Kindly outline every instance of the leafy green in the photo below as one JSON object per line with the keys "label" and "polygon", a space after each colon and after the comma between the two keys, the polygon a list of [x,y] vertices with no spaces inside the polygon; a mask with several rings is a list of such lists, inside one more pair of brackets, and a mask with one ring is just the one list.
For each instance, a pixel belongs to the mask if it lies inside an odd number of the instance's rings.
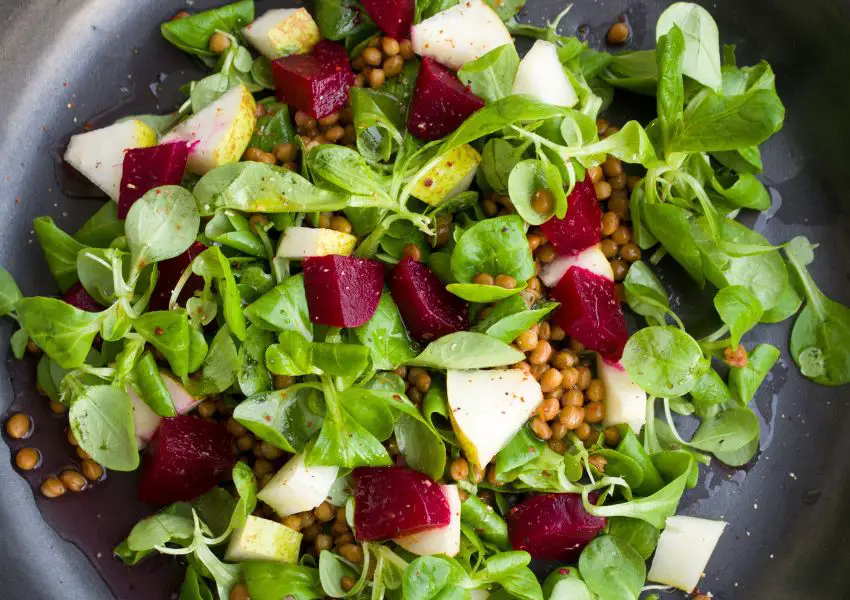
{"label": "leafy green", "polygon": [[525,281],[534,275],[533,258],[525,234],[522,219],[516,216],[505,216],[485,220],[477,223],[465,231],[457,242],[451,256],[451,269],[456,279],[462,283],[470,283],[477,273],[485,273],[495,276],[502,274],[510,275],[518,281]]}
{"label": "leafy green", "polygon": [[511,95],[514,81],[520,60],[514,44],[510,43],[494,48],[479,58],[464,65],[458,73],[459,79],[470,88],[473,93],[488,102],[492,102],[501,98]]}
{"label": "leafy green", "polygon": [[444,336],[428,345],[422,353],[406,364],[413,366],[419,366],[440,369],[469,369],[495,367],[507,365],[522,361],[524,357],[523,353],[500,341],[485,334],[470,332],[458,332]]}
{"label": "leafy green", "polygon": [[588,587],[597,595],[608,600],[634,600],[638,598],[646,578],[646,568],[643,557],[625,541],[612,535],[603,535],[590,542],[581,553],[578,564],[580,573]]}
{"label": "leafy green", "polygon": [[228,326],[224,325],[217,331],[201,366],[200,377],[190,379],[187,384],[187,390],[194,396],[201,396],[217,394],[225,391],[236,382],[238,370],[238,358],[237,349]]}
{"label": "leafy green", "polygon": [[109,469],[119,471],[132,471],[139,467],[139,454],[137,448],[133,423],[133,409],[130,397],[126,392],[110,386],[102,385],[85,388],[72,404],[69,413],[71,428],[78,443],[98,463]]}
{"label": "leafy green", "polygon": [[192,269],[194,273],[201,276],[206,280],[215,280],[219,295],[222,300],[225,322],[237,339],[244,341],[247,329],[245,319],[241,305],[241,298],[229,263],[227,259],[218,247],[213,246],[209,248],[195,258],[192,265]]}
{"label": "leafy green", "polygon": [[313,336],[313,327],[310,321],[303,278],[301,274],[288,278],[247,307],[244,312],[249,321],[260,328],[270,331],[282,331],[293,330],[310,340]]}
{"label": "leafy green", "polygon": [[78,280],[77,273],[77,256],[84,246],[59,228],[50,217],[39,217],[33,220],[33,228],[41,246],[50,271],[54,278],[61,292],[65,292]]}
{"label": "leafy green", "polygon": [[[723,456],[740,450],[758,441],[759,431],[758,419],[752,411],[746,408],[733,408],[721,412],[714,416],[703,420],[689,443],[694,448],[715,454],[722,460]],[[742,460],[739,464],[746,463],[754,455],[754,451],[746,460]]]}
{"label": "leafy green", "polygon": [[354,330],[361,343],[369,349],[373,365],[377,370],[392,370],[414,358],[416,354],[408,333],[402,321],[398,308],[389,293],[383,292],[374,316],[366,323]]}
{"label": "leafy green", "polygon": [[288,452],[301,452],[312,437],[321,428],[322,420],[310,410],[310,399],[311,389],[292,387],[282,390],[262,392],[248,397],[235,408],[233,417],[260,439]]}
{"label": "leafy green", "polygon": [[153,356],[150,352],[144,352],[139,358],[135,365],[133,372],[133,381],[145,403],[157,414],[164,417],[171,417],[177,414],[170,394]]}
{"label": "leafy green", "polygon": [[643,560],[648,560],[654,551],[656,547],[660,531],[645,521],[626,517],[615,517],[609,520],[607,534],[624,541],[640,554]]}
{"label": "leafy green", "polygon": [[541,321],[560,305],[556,302],[542,302],[529,309],[522,298],[518,296],[512,296],[497,303],[488,315],[475,324],[473,331],[481,332],[509,344],[522,333]]}
{"label": "leafy green", "polygon": [[195,240],[200,226],[200,218],[192,196],[187,190],[178,186],[163,186],[149,191],[133,204],[127,216],[125,227],[127,240],[133,263],[133,269],[137,272],[150,264],[178,256],[188,249]]}
{"label": "leafy green", "polygon": [[296,600],[321,600],[324,596],[317,569],[311,567],[258,561],[247,561],[242,564],[243,572],[250,596],[253,600],[280,600],[282,592]]}
{"label": "leafy green", "polygon": [[217,30],[233,34],[238,33],[241,28],[254,20],[254,0],[243,0],[217,8],[201,12],[182,19],[165,21],[161,25],[161,32],[164,38],[185,52],[203,57],[211,57],[215,54],[209,50],[209,39]]}
{"label": "leafy green", "polygon": [[288,105],[275,102],[266,105],[266,110],[271,112],[258,117],[254,133],[249,146],[259,148],[267,152],[273,152],[276,146],[280,144],[294,143],[295,133],[293,129]]}
{"label": "leafy green", "polygon": [[682,30],[684,44],[683,73],[710,88],[717,90],[721,85],[720,50],[717,24],[705,8],[693,3],[679,2],[672,5],[661,14],[656,25],[656,37],[659,39],[676,27]]}
{"label": "leafy green", "polygon": [[850,381],[850,309],[826,297],[819,289],[806,268],[814,254],[806,239],[797,237],[790,242],[785,250],[791,265],[798,276],[806,301],[806,305],[797,317],[792,330],[790,346],[791,354],[795,361],[804,371],[804,375],[818,383],[832,386],[841,385]]}
{"label": "leafy green", "polygon": [[47,354],[62,367],[66,369],[78,368],[84,363],[93,341],[99,330],[102,318],[101,314],[82,311],[58,299],[38,297],[20,299],[17,303],[16,310],[22,328],[26,330],[32,340]]}
{"label": "leafy green", "polygon": [[698,343],[690,336],[682,330],[667,326],[653,326],[638,331],[627,342],[621,362],[633,380],[650,395],[661,397],[681,396],[689,392],[703,369],[702,353]]}
{"label": "leafy green", "polygon": [[274,338],[271,332],[265,331],[256,326],[250,325],[247,330],[245,339],[238,351],[239,370],[237,378],[240,389],[245,396],[249,397],[255,394],[271,390],[272,384],[272,379],[265,365],[265,354],[268,347],[274,343]]}
{"label": "leafy green", "polygon": [[749,353],[747,365],[743,367],[731,367],[729,375],[729,387],[735,400],[744,407],[752,400],[768,373],[780,357],[780,353],[777,348],[769,344],[760,344]]}
{"label": "leafy green", "polygon": [[647,264],[642,261],[635,261],[631,266],[623,282],[626,294],[626,300],[630,308],[636,313],[645,317],[651,325],[666,325],[666,317],[671,311],[667,292],[663,285]]}
{"label": "leafy green", "polygon": [[133,321],[133,327],[142,337],[164,355],[168,361],[173,372],[179,377],[185,377],[189,372],[189,352],[190,340],[188,315],[184,308],[171,311],[157,311],[146,313]]}
{"label": "leafy green", "polygon": [[721,289],[714,298],[714,305],[723,322],[728,325],[731,333],[730,339],[732,347],[737,347],[743,335],[758,324],[762,317],[763,311],[758,298],[745,286],[733,285]]}
{"label": "leafy green", "polygon": [[659,128],[661,132],[661,140],[663,149],[667,152],[671,141],[683,129],[684,86],[682,78],[685,52],[686,48],[684,37],[679,27],[673,24],[669,31],[659,37],[656,53],[658,76],[657,108]]}
{"label": "leafy green", "polygon": [[507,524],[492,508],[486,504],[477,495],[471,494],[462,502],[461,515],[462,521],[473,528],[478,535],[484,540],[495,545],[502,550],[510,547]]}
{"label": "leafy green", "polygon": [[22,298],[21,292],[10,273],[5,269],[0,266],[0,318],[14,312],[17,302]]}
{"label": "leafy green", "polygon": [[373,30],[374,25],[368,15],[359,2],[355,0],[318,0],[315,4],[315,14],[317,24],[323,37],[333,40],[339,40],[358,37]]}
{"label": "leafy green", "polygon": [[107,247],[118,237],[124,234],[124,221],[117,218],[117,204],[113,202],[106,202],[100,209],[93,214],[73,236],[75,240],[85,246],[101,248]]}
{"label": "leafy green", "polygon": [[[558,215],[562,218],[566,212],[567,206],[563,180],[557,168],[547,160],[528,159],[516,164],[509,174],[508,189],[512,203],[521,217],[528,223],[532,225],[539,225],[546,222],[554,215]],[[537,211],[532,204],[534,193],[543,188],[553,194],[555,200],[551,211],[545,214]]]}

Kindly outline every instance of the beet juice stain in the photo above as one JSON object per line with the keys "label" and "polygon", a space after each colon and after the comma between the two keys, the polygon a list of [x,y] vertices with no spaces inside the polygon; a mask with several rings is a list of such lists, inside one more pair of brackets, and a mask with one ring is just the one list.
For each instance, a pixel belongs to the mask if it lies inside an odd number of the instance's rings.
{"label": "beet juice stain", "polygon": [[20,411],[30,415],[34,423],[33,435],[23,440],[12,440],[4,436],[13,457],[19,448],[35,447],[42,453],[42,463],[36,470],[18,473],[30,483],[37,505],[45,521],[64,539],[78,547],[92,563],[113,593],[122,600],[152,600],[169,598],[179,587],[185,572],[185,565],[171,557],[160,555],[150,556],[134,567],[129,567],[113,556],[113,548],[125,539],[137,521],[155,512],[156,508],[142,503],[137,496],[138,474],[108,471],[102,481],[90,482],[82,492],[67,492],[58,498],[48,499],[39,492],[42,481],[50,475],[57,475],[66,468],[80,469],[81,460],[67,440],[68,414],[56,415],[50,409],[47,399],[36,392],[36,370],[37,358],[30,355],[23,361],[14,360],[7,363],[15,395],[8,414]]}

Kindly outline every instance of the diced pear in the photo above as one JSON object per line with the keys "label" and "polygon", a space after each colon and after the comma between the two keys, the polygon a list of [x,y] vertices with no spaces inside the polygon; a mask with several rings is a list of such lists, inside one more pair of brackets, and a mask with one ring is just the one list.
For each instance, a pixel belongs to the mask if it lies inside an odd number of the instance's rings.
{"label": "diced pear", "polygon": [[603,384],[605,392],[605,415],[603,423],[606,426],[628,424],[637,435],[646,421],[646,411],[647,395],[631,378],[625,369],[618,363],[610,363],[597,354],[597,375]]}
{"label": "diced pear", "polygon": [[157,132],[138,119],[131,119],[107,127],[72,136],[63,159],[101,189],[113,200],[118,201],[125,150],[153,146],[157,144]]}
{"label": "diced pear", "polygon": [[255,561],[266,561],[279,563],[296,564],[298,560],[302,538],[302,534],[277,522],[253,516],[248,516],[245,525],[233,533],[224,558],[230,562]]}
{"label": "diced pear", "polygon": [[172,375],[165,372],[161,372],[164,383],[170,395],[176,411],[179,415],[183,415],[187,414],[199,404],[202,400],[192,396],[177,379],[175,379]]}
{"label": "diced pear", "polygon": [[444,155],[439,162],[416,182],[411,192],[413,196],[432,206],[436,206],[468,190],[475,177],[482,158],[478,151],[468,144],[464,144],[453,149]]}
{"label": "diced pear", "polygon": [[256,123],[255,109],[256,104],[252,94],[245,85],[239,84],[187,120],[176,126],[161,142],[167,143],[181,140],[193,144],[186,167],[190,172],[201,175],[216,167],[239,160],[247,147],[253,134]]}
{"label": "diced pear", "polygon": [[603,253],[599,244],[586,249],[573,256],[563,256],[544,266],[540,274],[540,278],[546,286],[552,288],[556,286],[571,267],[577,266],[588,270],[609,280],[614,281],[613,271],[608,260]]}
{"label": "diced pear", "polygon": [[270,10],[242,29],[244,36],[260,53],[271,60],[294,54],[302,54],[310,52],[321,37],[318,27],[309,12],[304,7],[295,9],[287,8]]}
{"label": "diced pear", "polygon": [[672,516],[667,519],[665,528],[661,533],[647,580],[675,587],[686,592],[691,592],[695,589],[726,526],[726,522],[683,516]]}
{"label": "diced pear", "polygon": [[273,508],[279,516],[286,516],[311,510],[321,504],[327,497],[333,484],[337,480],[338,466],[317,466],[309,467],[305,465],[303,454],[297,454],[288,461],[258,494],[258,498]]}
{"label": "diced pear", "polygon": [[137,446],[140,450],[146,447],[156,432],[162,419],[159,415],[157,415],[139,395],[132,385],[128,385],[126,390],[131,399],[133,411],[133,420],[135,433],[137,442]]}
{"label": "diced pear", "polygon": [[485,467],[523,426],[542,402],[543,396],[540,385],[533,377],[518,369],[500,369],[496,370],[447,370],[447,392],[449,409],[452,426],[468,459],[479,466]]}
{"label": "diced pear", "polygon": [[300,260],[305,258],[332,255],[340,255],[347,256],[351,254],[355,247],[357,239],[354,235],[329,229],[302,227],[289,227],[285,231],[281,239],[277,252],[277,258]]}
{"label": "diced pear", "polygon": [[443,554],[452,557],[458,554],[460,550],[461,526],[461,502],[457,485],[444,485],[440,487],[448,501],[451,514],[451,520],[448,526],[424,531],[395,539],[396,543],[406,550],[416,555],[425,556]]}
{"label": "diced pear", "polygon": [[543,40],[538,40],[520,62],[512,90],[514,94],[524,94],[529,95],[544,103],[559,106],[572,107],[578,103],[578,97],[558,57],[557,48],[553,43]]}
{"label": "diced pear", "polygon": [[446,66],[458,70],[467,63],[479,58],[491,50],[506,44],[514,44],[511,36],[503,22],[490,6],[481,0],[462,0],[461,2],[431,17],[412,27],[411,38],[414,51],[419,55],[430,57]]}

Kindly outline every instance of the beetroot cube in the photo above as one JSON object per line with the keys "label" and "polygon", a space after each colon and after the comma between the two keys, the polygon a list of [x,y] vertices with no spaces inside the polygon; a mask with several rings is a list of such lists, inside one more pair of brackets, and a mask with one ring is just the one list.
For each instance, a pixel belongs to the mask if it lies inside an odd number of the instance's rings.
{"label": "beetroot cube", "polygon": [[[508,514],[509,535],[513,549],[526,551],[535,559],[546,559],[572,563],[577,560],[582,549],[594,539],[606,526],[606,519],[589,514],[585,509],[580,494],[553,494],[534,495],[512,508]],[[591,502],[595,503],[599,494],[594,492],[590,496]]]}
{"label": "beetroot cube", "polygon": [[76,282],[62,297],[62,300],[78,309],[89,312],[100,312],[106,308],[99,304],[87,291],[80,282]]}
{"label": "beetroot cube", "polygon": [[[158,263],[159,275],[155,290],[150,302],[150,310],[154,311],[163,310],[168,310],[171,296],[174,289],[185,271],[196,257],[208,248],[200,242],[195,242],[181,255]],[[203,289],[204,281],[200,276],[192,274],[189,278],[179,294],[178,305],[185,305],[186,301],[193,296],[196,291]]]}
{"label": "beetroot cube", "polygon": [[407,467],[394,466],[390,467],[361,467],[354,469],[354,518],[356,539],[362,541],[385,540],[426,530],[448,526],[451,516],[448,501],[439,484],[426,475]]}
{"label": "beetroot cube", "polygon": [[233,450],[233,439],[223,422],[208,421],[194,416],[178,416],[163,419],[149,445],[141,470],[138,493],[141,500],[152,504],[163,505],[181,501],[188,501],[201,495],[229,477],[235,462]]}
{"label": "beetroot cube", "polygon": [[448,334],[469,329],[468,312],[468,305],[460,299],[447,291],[442,281],[425,265],[410,258],[405,258],[394,267],[390,283],[391,293],[412,336],[419,340],[428,342]]}
{"label": "beetroot cube", "polygon": [[179,185],[182,181],[191,145],[181,141],[144,148],[135,148],[125,151],[118,203],[118,218],[125,219],[128,212],[133,203],[150,190],[165,185]]}
{"label": "beetroot cube", "polygon": [[384,281],[384,267],[379,261],[336,255],[306,258],[302,264],[305,288],[310,318],[313,323],[337,327],[357,327],[369,321],[374,314],[379,303]]}
{"label": "beetroot cube", "polygon": [[576,254],[581,251],[600,242],[601,238],[601,223],[602,215],[593,184],[588,176],[584,181],[576,184],[568,199],[568,209],[564,219],[552,218],[540,227],[559,255],[563,256]]}
{"label": "beetroot cube", "polygon": [[389,36],[396,39],[406,39],[410,37],[410,29],[414,19],[415,9],[415,0],[363,0],[362,4],[369,16],[381,30]]}
{"label": "beetroot cube", "polygon": [[408,131],[417,137],[426,140],[433,140],[441,138],[453,132],[472,114],[484,106],[484,101],[473,93],[459,81],[455,73],[428,57],[422,57],[420,70],[417,78],[407,125]]}
{"label": "beetroot cube", "polygon": [[353,83],[355,77],[350,65],[346,51],[341,45],[323,39],[310,54],[285,56],[272,62],[272,69],[278,99],[307,113],[314,118],[322,118],[340,110],[347,102],[349,89]]}
{"label": "beetroot cube", "polygon": [[628,338],[628,333],[622,309],[616,295],[614,282],[589,270],[574,265],[566,274],[552,291],[552,296],[560,302],[561,306],[554,315],[554,320],[565,332],[590,349],[599,352],[608,360],[619,361]]}

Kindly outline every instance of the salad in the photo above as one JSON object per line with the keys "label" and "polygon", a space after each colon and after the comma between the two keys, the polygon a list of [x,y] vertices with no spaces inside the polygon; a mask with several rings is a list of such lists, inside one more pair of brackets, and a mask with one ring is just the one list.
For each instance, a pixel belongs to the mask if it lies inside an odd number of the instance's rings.
{"label": "salad", "polygon": [[[824,296],[807,272],[816,247],[804,238],[770,241],[735,219],[741,212],[770,209],[759,147],[783,126],[784,112],[769,63],[740,67],[708,11],[693,3],[673,3],[657,20],[655,50],[605,52],[557,32],[570,7],[543,28],[517,21],[525,0],[316,0],[313,15],[304,8],[255,11],[254,0],[243,0],[210,11],[178,14],[160,27],[164,39],[207,65],[211,74],[186,86],[187,101],[173,114],[128,116],[106,127],[73,135],[63,158],[110,198],[78,232],[64,232],[47,216],[33,224],[60,297],[24,297],[7,270],[0,268],[0,313],[18,325],[10,341],[14,356],[38,355],[37,382],[55,413],[67,413],[69,441],[79,448],[80,467],[44,475],[40,492],[51,499],[103,484],[104,473],[138,471],[138,495],[152,510],[115,548],[116,558],[132,566],[157,553],[177,556],[187,567],[180,600],[262,600],[335,598],[589,600],[652,598],[674,588],[706,598],[697,588],[726,522],[676,515],[680,499],[712,461],[742,468],[758,454],[759,423],[750,403],[781,353],[774,345],[746,342],[757,325],[794,319],[789,351],[805,377],[830,387],[850,382],[850,311]],[[674,262],[714,300],[712,314],[680,318],[654,266]],[[654,96],[657,117],[615,126],[601,117],[616,93]],[[34,424],[24,412],[5,420],[19,470],[39,469],[39,451],[24,444]],[[629,39],[628,23],[619,22],[607,33],[611,48]],[[513,39],[529,37],[534,44],[521,59]]]}

